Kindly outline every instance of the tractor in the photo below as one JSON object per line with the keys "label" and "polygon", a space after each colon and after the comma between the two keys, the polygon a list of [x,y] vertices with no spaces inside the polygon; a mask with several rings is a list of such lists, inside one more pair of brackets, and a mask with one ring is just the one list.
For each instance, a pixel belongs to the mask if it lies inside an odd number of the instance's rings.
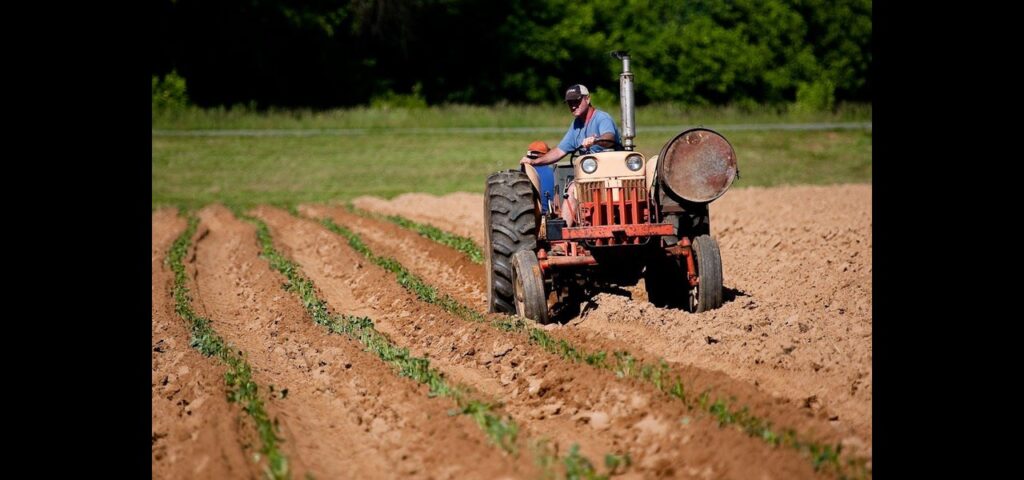
{"label": "tractor", "polygon": [[568,309],[567,299],[584,297],[595,288],[636,285],[643,279],[649,301],[655,305],[702,313],[723,305],[723,275],[719,245],[710,233],[709,204],[725,193],[739,174],[734,149],[722,135],[708,128],[689,128],[674,136],[649,160],[635,148],[633,77],[627,52],[612,52],[623,64],[619,78],[623,142],[596,154],[579,148],[557,164],[543,167],[523,166],[489,175],[485,188],[485,260],[489,311],[516,314],[546,325]]}

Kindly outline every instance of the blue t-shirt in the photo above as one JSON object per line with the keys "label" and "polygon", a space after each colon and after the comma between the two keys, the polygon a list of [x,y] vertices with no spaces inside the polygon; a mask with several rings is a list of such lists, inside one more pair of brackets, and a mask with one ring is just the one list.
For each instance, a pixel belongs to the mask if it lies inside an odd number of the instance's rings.
{"label": "blue t-shirt", "polygon": [[[598,136],[607,133],[614,133],[614,138],[616,143],[621,143],[620,136],[616,126],[611,116],[605,112],[596,109],[588,124],[583,118],[574,118],[567,132],[558,145],[563,152],[570,153],[582,144],[583,139],[592,136]],[[590,148],[590,153],[595,153],[611,149],[606,149],[595,143]]]}

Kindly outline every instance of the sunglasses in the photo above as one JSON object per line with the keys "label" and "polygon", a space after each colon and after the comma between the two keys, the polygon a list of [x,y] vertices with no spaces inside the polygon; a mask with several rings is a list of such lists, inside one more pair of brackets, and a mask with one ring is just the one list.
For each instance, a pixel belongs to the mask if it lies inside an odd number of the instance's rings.
{"label": "sunglasses", "polygon": [[578,100],[572,100],[566,101],[566,103],[571,109],[575,109],[576,108],[581,104],[582,100],[582,99]]}

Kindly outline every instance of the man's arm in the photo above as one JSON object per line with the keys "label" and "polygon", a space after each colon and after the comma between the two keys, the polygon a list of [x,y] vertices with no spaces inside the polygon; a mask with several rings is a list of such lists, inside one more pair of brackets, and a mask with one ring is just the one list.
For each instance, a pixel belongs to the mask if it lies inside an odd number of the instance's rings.
{"label": "man's arm", "polygon": [[614,132],[607,132],[597,136],[593,136],[585,138],[582,142],[582,146],[588,148],[596,142],[600,142],[599,145],[604,148],[611,148],[615,145]]}
{"label": "man's arm", "polygon": [[582,145],[588,148],[596,142],[603,148],[614,148],[615,144],[615,136],[616,128],[613,119],[606,112],[599,112],[598,117],[595,123],[596,131],[601,133],[590,137],[583,140]]}
{"label": "man's arm", "polygon": [[525,164],[529,164],[535,166],[540,166],[555,163],[567,154],[560,147],[555,147],[554,149],[550,150],[545,154],[535,159],[531,159],[525,156],[521,158],[520,163]]}

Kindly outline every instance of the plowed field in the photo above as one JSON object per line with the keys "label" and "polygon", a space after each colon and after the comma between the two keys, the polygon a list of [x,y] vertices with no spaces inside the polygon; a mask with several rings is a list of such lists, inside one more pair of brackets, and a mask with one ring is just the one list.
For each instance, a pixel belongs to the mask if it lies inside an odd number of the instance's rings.
{"label": "plowed field", "polygon": [[[485,268],[461,252],[377,215],[396,215],[483,243],[483,197],[477,194],[407,194],[388,200],[366,197],[354,200],[355,210],[338,205],[302,204],[294,211],[265,206],[238,213],[216,204],[192,213],[199,222],[184,258],[190,307],[251,367],[251,381],[264,405],[290,476],[324,478],[540,478],[592,473],[627,478],[826,478],[870,476],[872,379],[871,189],[870,185],[734,189],[711,205],[711,231],[721,245],[726,303],[720,309],[698,314],[654,307],[646,301],[643,285],[599,293],[581,304],[579,316],[546,326],[486,313]],[[175,311],[174,275],[165,260],[175,239],[187,230],[188,219],[171,209],[153,213],[153,469],[158,478],[249,478],[267,472],[267,452],[253,415],[231,398],[223,363],[190,347],[189,324]],[[406,357],[423,359],[460,395],[446,394],[436,382],[395,366]],[[320,307],[339,318],[372,321],[347,334],[317,319]],[[369,341],[366,331],[376,332],[390,347]],[[299,275],[313,286],[308,292],[295,286]],[[269,249],[290,263],[276,265]],[[488,417],[471,405],[485,405]]]}

